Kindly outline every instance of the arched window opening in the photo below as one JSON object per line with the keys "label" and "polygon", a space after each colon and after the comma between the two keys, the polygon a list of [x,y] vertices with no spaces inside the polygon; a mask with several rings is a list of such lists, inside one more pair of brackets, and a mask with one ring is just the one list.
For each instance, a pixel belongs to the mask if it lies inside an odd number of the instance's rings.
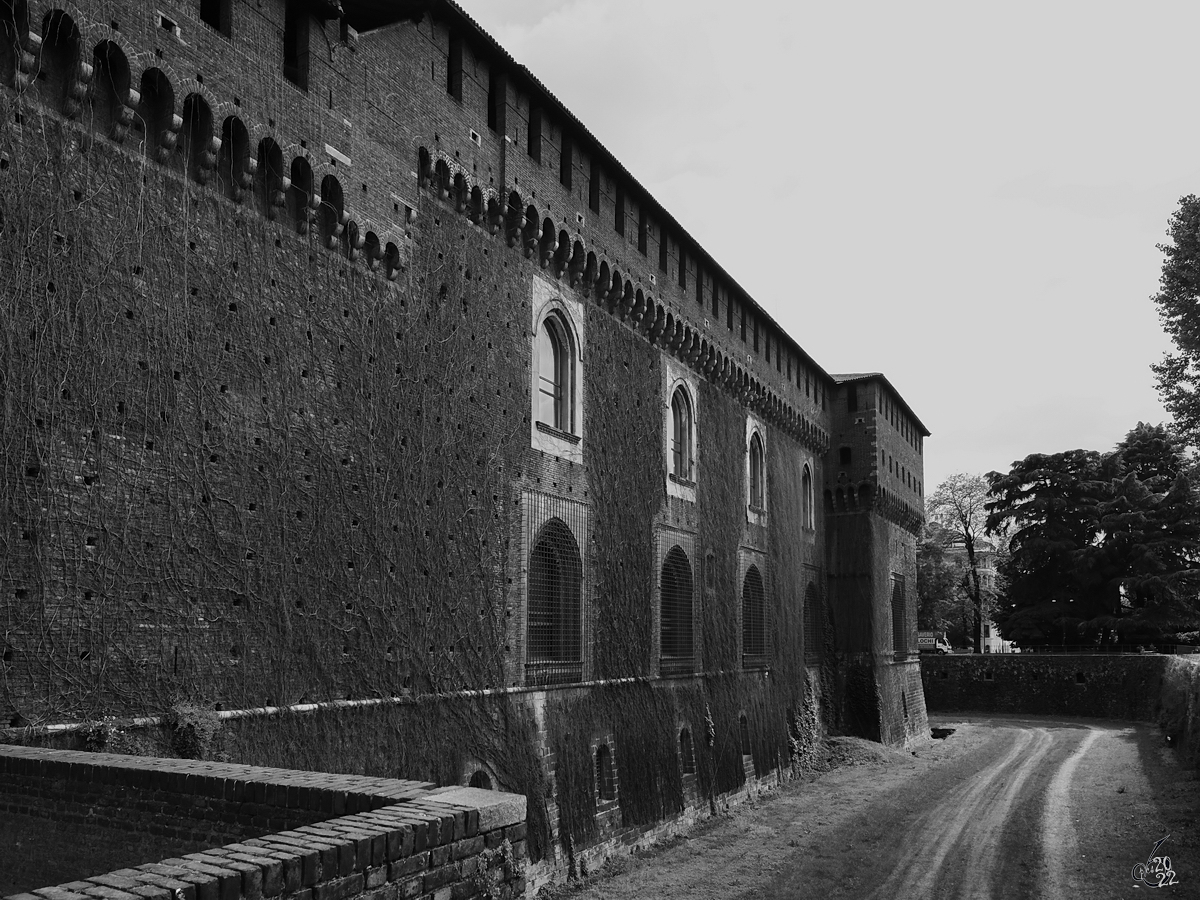
{"label": "arched window opening", "polygon": [[402,270],[399,249],[395,243],[389,241],[386,246],[384,257],[384,262],[386,277],[391,281],[396,280]]}
{"label": "arched window opening", "polygon": [[448,164],[445,160],[439,159],[434,166],[434,188],[437,195],[440,200],[448,200],[450,196],[452,188],[452,179],[450,169]]}
{"label": "arched window opening", "polygon": [[806,588],[803,611],[803,637],[805,662],[811,664],[819,662],[823,654],[824,638],[823,624],[824,620],[824,612],[820,594],[815,585],[810,583]]}
{"label": "arched window opening", "polygon": [[131,85],[131,75],[126,56],[115,42],[107,40],[97,45],[93,53],[93,88],[91,100],[91,125],[96,132],[117,142],[123,141],[132,118],[132,111],[127,107]]}
{"label": "arched window opening", "polygon": [[762,578],[757,566],[751,565],[746,574],[743,585],[742,604],[743,668],[760,668],[766,665],[766,612],[765,595]]}
{"label": "arched window opening", "polygon": [[28,86],[27,75],[22,68],[23,45],[29,32],[27,0],[3,0],[0,4],[0,75],[5,85],[21,90]]}
{"label": "arched window opening", "polygon": [[312,216],[311,211],[320,204],[320,198],[314,194],[313,173],[310,165],[304,157],[295,157],[291,165],[291,184],[287,192],[287,202],[289,219],[294,223],[299,233],[305,235],[308,231]]}
{"label": "arched window opening", "polygon": [[615,799],[615,781],[611,755],[607,744],[602,744],[596,749],[595,760],[595,772],[598,798],[602,801],[611,801]]}
{"label": "arched window opening", "polygon": [[673,546],[667,554],[661,569],[660,584],[661,618],[660,635],[661,649],[660,674],[665,675],[691,673],[694,669],[693,616],[693,575],[691,566],[685,553],[679,546]]}
{"label": "arched window opening", "polygon": [[553,518],[541,528],[530,555],[528,574],[528,654],[526,664],[526,682],[532,684],[552,684],[579,681],[582,675],[581,644],[581,623],[582,563],[575,537],[562,520]]}
{"label": "arched window opening", "polygon": [[680,732],[679,736],[681,767],[684,775],[695,774],[696,768],[693,743],[691,734],[689,729],[683,728]]}
{"label": "arched window opening", "polygon": [[472,775],[469,781],[469,787],[487,790],[494,790],[492,778],[482,769],[478,769]]}
{"label": "arched window opening", "polygon": [[213,122],[210,107],[201,95],[193,93],[185,98],[183,106],[183,129],[182,140],[178,143],[175,166],[185,172],[188,179],[203,184],[207,182],[209,173],[215,164],[216,156],[212,151],[213,135]]}
{"label": "arched window opening", "polygon": [[485,207],[482,190],[477,186],[471,189],[469,208],[469,217],[472,222],[477,225],[484,225]]}
{"label": "arched window opening", "polygon": [[572,406],[573,392],[573,366],[574,352],[569,330],[559,314],[551,314],[546,317],[539,328],[537,350],[538,392],[538,421],[558,431],[574,434],[574,419]]}
{"label": "arched window opening", "polygon": [[321,182],[321,202],[319,210],[319,220],[323,245],[328,249],[336,249],[348,218],[344,211],[343,191],[337,178],[331,175],[326,175]]}
{"label": "arched window opening", "polygon": [[235,202],[240,202],[253,181],[254,173],[257,165],[250,152],[249,135],[245,125],[236,116],[228,116],[222,124],[222,143],[217,165],[217,174],[222,194]]}
{"label": "arched window opening", "polygon": [[809,467],[806,463],[803,468],[801,487],[801,526],[808,529],[814,529],[813,490],[813,482]]}
{"label": "arched window opening", "polygon": [[262,212],[268,219],[274,219],[279,209],[286,206],[287,200],[286,195],[291,179],[285,176],[282,150],[272,138],[268,137],[260,141],[258,149],[258,159],[256,185],[257,201]]}
{"label": "arched window opening", "polygon": [[687,391],[680,387],[673,393],[671,404],[671,454],[672,474],[676,480],[688,483],[693,483],[694,456],[693,451],[693,417],[691,404]]}
{"label": "arched window opening", "polygon": [[373,231],[368,231],[364,237],[363,255],[366,260],[368,265],[372,270],[377,269],[384,253],[381,241],[377,233]]}
{"label": "arched window opening", "polygon": [[71,17],[61,10],[52,10],[43,18],[40,67],[37,74],[36,89],[43,102],[72,119],[80,113],[80,102],[86,94],[85,84],[91,77],[91,66],[81,66],[81,40],[79,31]]}
{"label": "arched window opening", "polygon": [[539,223],[538,212],[532,204],[526,207],[521,236],[522,250],[526,258],[531,258],[538,245],[539,231]]}
{"label": "arched window opening", "polygon": [[432,165],[430,153],[425,147],[420,147],[418,153],[418,181],[420,187],[425,187],[429,185],[432,179]]}
{"label": "arched window opening", "polygon": [[182,121],[174,112],[174,91],[169,81],[159,68],[144,71],[140,81],[140,99],[134,120],[134,127],[139,132],[144,155],[164,164],[175,147]]}
{"label": "arched window opening", "polygon": [[764,453],[762,441],[757,431],[752,434],[749,447],[749,504],[751,508],[760,511],[765,509],[765,494]]}
{"label": "arched window opening", "polygon": [[463,214],[467,212],[470,200],[470,188],[465,176],[460,172],[453,175],[453,195],[456,212]]}

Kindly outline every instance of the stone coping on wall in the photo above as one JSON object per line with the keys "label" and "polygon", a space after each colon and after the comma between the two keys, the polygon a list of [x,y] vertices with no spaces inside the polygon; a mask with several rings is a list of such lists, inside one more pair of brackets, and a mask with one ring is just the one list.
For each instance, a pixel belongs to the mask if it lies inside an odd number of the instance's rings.
{"label": "stone coping on wall", "polygon": [[399,897],[492,895],[522,896],[524,887],[526,797],[468,787],[436,787],[426,782],[299,771],[203,761],[153,758],[0,745],[0,772],[50,782],[86,781],[128,788],[175,792],[183,796],[244,800],[329,812],[329,818],[294,829],[11,896],[10,900],[249,900],[275,896],[300,900],[348,900],[359,896],[380,900]]}

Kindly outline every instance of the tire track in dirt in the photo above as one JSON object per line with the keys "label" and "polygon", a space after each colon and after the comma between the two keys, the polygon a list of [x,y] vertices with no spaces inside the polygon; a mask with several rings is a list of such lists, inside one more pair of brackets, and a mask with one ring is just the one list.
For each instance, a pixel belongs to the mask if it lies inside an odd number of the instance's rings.
{"label": "tire track in dirt", "polygon": [[1046,727],[1014,732],[1006,729],[1000,732],[1009,744],[1005,754],[977,771],[972,778],[948,790],[905,829],[905,849],[890,872],[867,897],[873,900],[888,900],[899,897],[932,897],[935,887],[957,897],[984,900],[1005,892],[994,890],[993,868],[1001,855],[997,852],[1000,836],[1018,799],[1026,799],[1024,788],[1031,778],[1044,769],[1047,757],[1055,747],[1055,738]]}

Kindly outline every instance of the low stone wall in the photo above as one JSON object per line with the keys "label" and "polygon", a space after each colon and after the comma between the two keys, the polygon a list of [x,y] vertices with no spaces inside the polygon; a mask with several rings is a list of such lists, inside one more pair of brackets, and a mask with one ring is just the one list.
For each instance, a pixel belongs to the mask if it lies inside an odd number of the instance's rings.
{"label": "low stone wall", "polygon": [[921,670],[927,707],[931,713],[963,711],[1100,717],[1159,723],[1168,737],[1194,755],[1200,753],[1200,657],[1151,654],[1124,655],[1028,654],[923,656]]}
{"label": "low stone wall", "polygon": [[[19,900],[251,900],[273,896],[286,900],[394,900],[406,898],[514,897],[524,895],[525,797],[472,788],[434,788],[427,784],[402,780],[325,774],[185,760],[169,760],[0,745],[0,806],[27,820],[40,821],[76,814],[95,798],[105,813],[83,819],[88,847],[93,833],[102,836],[117,830],[152,838],[128,843],[149,848],[193,844],[198,834],[241,837],[209,848],[108,871],[81,871],[81,865],[97,865],[95,858],[83,860],[61,844],[0,848],[0,871],[34,872],[29,857],[52,852],[44,870],[71,879],[48,888],[31,882],[17,885]],[[255,823],[287,822],[300,823],[276,832]],[[20,854],[19,866],[5,864],[5,855]],[[102,823],[108,813],[118,816],[117,826]]]}

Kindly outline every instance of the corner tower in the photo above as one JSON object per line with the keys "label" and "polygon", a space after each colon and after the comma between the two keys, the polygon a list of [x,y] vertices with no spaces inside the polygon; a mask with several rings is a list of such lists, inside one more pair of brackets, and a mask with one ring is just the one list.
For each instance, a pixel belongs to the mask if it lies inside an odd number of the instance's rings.
{"label": "corner tower", "polygon": [[824,494],[828,538],[826,547],[830,616],[836,652],[842,727],[848,732],[892,744],[902,744],[928,733],[916,638],[916,540],[923,523],[923,441],[930,433],[895,389],[881,373],[831,375],[836,386],[831,406],[831,441],[826,460]]}

